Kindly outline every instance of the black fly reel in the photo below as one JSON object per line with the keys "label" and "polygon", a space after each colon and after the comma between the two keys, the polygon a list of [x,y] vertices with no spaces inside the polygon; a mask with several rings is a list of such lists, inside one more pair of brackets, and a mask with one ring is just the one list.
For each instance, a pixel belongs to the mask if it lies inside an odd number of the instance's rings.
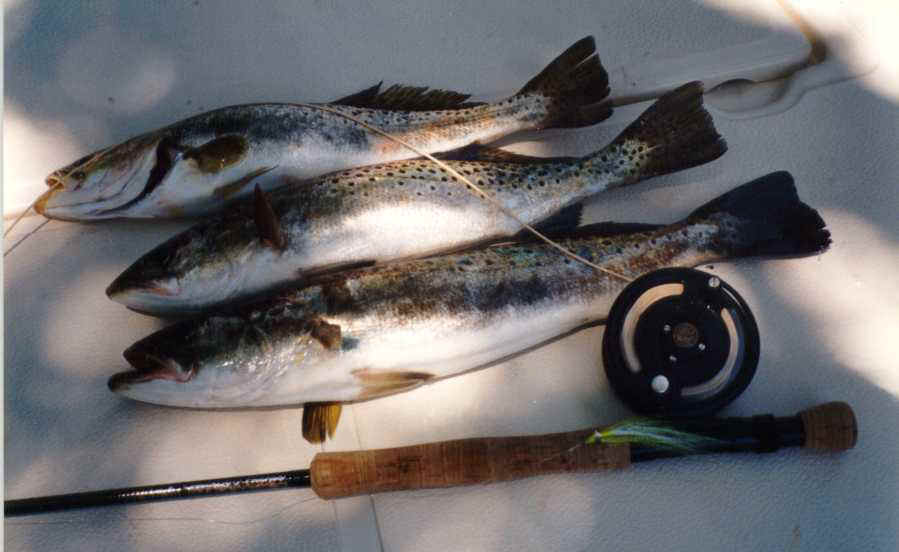
{"label": "black fly reel", "polygon": [[636,412],[647,415],[674,416],[706,416],[718,411],[744,391],[755,373],[759,358],[760,343],[757,325],[747,305],[735,290],[715,276],[694,269],[670,268],[651,272],[630,283],[616,299],[609,315],[603,340],[603,358],[607,376],[615,393]]}

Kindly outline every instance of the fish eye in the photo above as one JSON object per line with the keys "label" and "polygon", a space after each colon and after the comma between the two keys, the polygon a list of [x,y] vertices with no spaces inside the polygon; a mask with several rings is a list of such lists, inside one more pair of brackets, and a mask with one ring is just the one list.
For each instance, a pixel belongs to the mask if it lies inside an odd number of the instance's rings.
{"label": "fish eye", "polygon": [[86,178],[86,175],[84,171],[79,170],[71,173],[71,177],[77,180],[82,181]]}

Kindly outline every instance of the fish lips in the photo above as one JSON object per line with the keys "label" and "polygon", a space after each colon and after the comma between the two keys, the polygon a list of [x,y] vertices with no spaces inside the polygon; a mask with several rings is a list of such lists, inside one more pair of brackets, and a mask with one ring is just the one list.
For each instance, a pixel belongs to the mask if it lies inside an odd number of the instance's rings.
{"label": "fish lips", "polygon": [[109,389],[114,392],[122,392],[127,390],[133,385],[156,380],[164,380],[179,383],[186,383],[192,380],[196,372],[193,367],[185,368],[176,360],[172,357],[159,354],[156,350],[155,343],[149,340],[155,340],[155,334],[136,343],[124,351],[123,356],[132,365],[132,370],[115,374],[109,379],[108,384]]}
{"label": "fish lips", "polygon": [[153,303],[178,294],[177,280],[173,275],[164,274],[154,277],[141,274],[139,269],[131,267],[118,276],[106,289],[106,295],[112,300],[130,307],[139,308],[141,304]]}
{"label": "fish lips", "polygon": [[167,253],[164,249],[157,248],[138,260],[114,279],[106,289],[106,295],[112,300],[138,311],[145,310],[149,312],[166,311],[166,305],[170,303],[173,298],[178,297],[182,290],[180,281],[176,272],[167,268],[165,260]]}

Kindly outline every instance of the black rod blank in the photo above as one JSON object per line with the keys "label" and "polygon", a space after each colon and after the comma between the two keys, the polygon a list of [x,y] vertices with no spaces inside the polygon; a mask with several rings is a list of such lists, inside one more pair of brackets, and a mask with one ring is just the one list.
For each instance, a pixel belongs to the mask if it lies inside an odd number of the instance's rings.
{"label": "black rod blank", "polygon": [[10,517],[102,506],[213,496],[255,491],[311,487],[309,469],[273,473],[155,485],[75,493],[20,499],[6,500],[4,504],[5,516]]}

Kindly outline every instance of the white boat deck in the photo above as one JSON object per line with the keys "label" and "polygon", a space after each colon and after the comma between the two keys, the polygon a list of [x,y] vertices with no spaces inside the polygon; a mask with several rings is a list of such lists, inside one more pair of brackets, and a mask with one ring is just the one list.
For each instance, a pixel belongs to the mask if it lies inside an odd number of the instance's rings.
{"label": "white boat deck", "polygon": [[[892,3],[796,2],[802,14],[816,24],[834,55],[786,80],[712,93],[706,101],[731,149],[720,161],[597,197],[587,208],[588,221],[672,222],[719,193],[774,170],[791,171],[802,199],[820,211],[833,235],[833,247],[821,256],[787,260],[751,260],[705,267],[735,287],[750,304],[759,325],[763,352],[754,382],[722,415],[791,414],[819,402],[842,399],[855,407],[860,431],[857,449],[836,456],[790,451],[768,456],[730,455],[641,464],[625,472],[540,478],[488,486],[412,492],[324,502],[305,489],[9,519],[4,526],[7,550],[329,550],[364,551],[525,550],[895,550],[899,545],[899,368],[899,108],[895,29],[886,29]],[[612,79],[613,95],[627,103],[696,77],[712,84],[746,78],[761,81],[796,69],[811,47],[777,2],[598,2],[586,3],[444,2],[248,3],[200,1],[175,3],[8,3],[4,10],[4,213],[16,213],[42,191],[47,173],[93,150],[213,107],[257,101],[325,101],[382,81],[470,91],[487,100],[512,93],[566,46],[591,33]],[[175,410],[129,402],[107,391],[106,378],[127,366],[120,352],[162,324],[107,300],[103,289],[139,255],[188,224],[123,221],[87,224],[52,221],[4,259],[5,491],[9,498],[304,468],[321,449],[301,439],[299,410],[212,412]],[[456,438],[565,431],[616,421],[630,413],[611,393],[600,363],[601,327],[581,332],[507,363],[397,395],[345,408],[338,434],[325,450],[377,448]],[[649,103],[622,105],[611,119],[592,128],[518,136],[501,142],[516,151],[540,155],[584,154],[607,142]],[[5,250],[42,220],[30,215],[5,239]]]}

